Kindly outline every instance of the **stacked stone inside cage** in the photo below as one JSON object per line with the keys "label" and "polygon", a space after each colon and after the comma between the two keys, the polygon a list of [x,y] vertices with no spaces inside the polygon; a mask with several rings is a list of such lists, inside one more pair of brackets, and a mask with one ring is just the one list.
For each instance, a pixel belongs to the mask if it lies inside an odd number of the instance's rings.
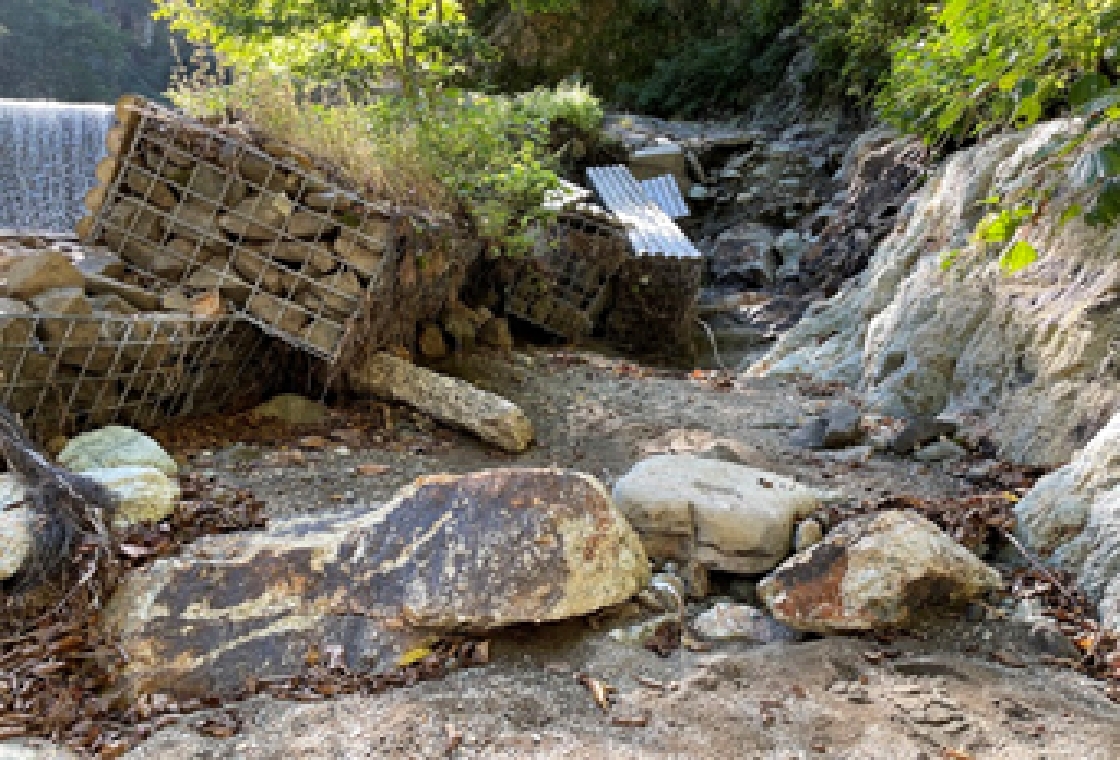
{"label": "stacked stone inside cage", "polygon": [[573,339],[589,334],[608,303],[611,280],[628,254],[628,241],[622,228],[612,222],[578,211],[563,212],[547,227],[535,254],[522,268],[506,295],[506,312],[563,338]]}
{"label": "stacked stone inside cage", "polygon": [[404,250],[424,249],[415,217],[384,203],[372,203],[328,180],[302,153],[273,142],[268,153],[241,134],[224,132],[145,103],[134,111],[137,115],[107,173],[110,180],[93,203],[96,209],[86,240],[105,245],[135,268],[159,280],[165,289],[178,288],[188,295],[217,290],[235,312],[289,343],[329,362],[337,361],[356,322],[378,299]]}
{"label": "stacked stone inside cage", "polygon": [[21,416],[31,435],[42,440],[54,435],[69,435],[91,427],[114,423],[151,428],[176,415],[217,410],[239,391],[266,347],[263,334],[231,318],[198,318],[186,314],[154,313],[133,315],[99,314],[95,316],[32,314],[0,316],[0,404]]}

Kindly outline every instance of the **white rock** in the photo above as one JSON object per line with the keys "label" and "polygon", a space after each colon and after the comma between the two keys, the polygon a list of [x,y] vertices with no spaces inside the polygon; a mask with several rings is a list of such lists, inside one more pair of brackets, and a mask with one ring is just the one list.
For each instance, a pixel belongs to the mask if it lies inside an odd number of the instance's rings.
{"label": "white rock", "polygon": [[[1040,253],[1039,261],[1012,277],[1000,270],[997,256],[985,254],[968,241],[976,223],[978,202],[990,196],[1008,197],[1022,187],[1065,176],[1064,161],[1072,162],[1114,138],[1098,129],[1067,159],[1050,158],[1036,167],[1031,164],[1042,149],[1060,145],[1082,128],[1075,119],[1042,123],[1027,131],[1000,135],[952,155],[919,192],[913,212],[902,227],[880,243],[866,270],[848,283],[836,296],[812,309],[750,371],[755,375],[807,374],[819,381],[839,380],[863,393],[871,409],[891,414],[960,416],[990,430],[1003,459],[1044,466],[1067,461],[1101,423],[1099,411],[1120,405],[1120,386],[1106,368],[1120,335],[1120,324],[1105,305],[1120,287],[1120,226],[1089,226],[1079,218],[1063,225],[1058,220],[1065,203],[1055,204],[1023,232]],[[947,272],[939,265],[946,250],[968,249]],[[870,146],[887,136],[868,136]],[[1093,198],[1080,201],[1089,209]]]}
{"label": "white rock", "polygon": [[801,634],[776,620],[768,614],[758,608],[747,605],[724,602],[719,602],[695,618],[691,625],[699,635],[708,640],[746,640],[761,644],[785,641],[797,641]]}
{"label": "white rock", "polygon": [[1000,575],[928,520],[911,510],[882,512],[845,521],[813,547],[790,558],[759,583],[758,594],[778,621],[799,630],[825,633],[901,626],[911,621],[916,614],[947,604],[958,604],[1003,586]]}
{"label": "white rock", "polygon": [[[638,531],[650,556],[681,561],[695,560],[714,569],[745,574],[767,572],[790,552],[795,523],[817,510],[825,494],[769,472],[722,461],[683,455],[660,455],[640,462],[614,486],[614,501]],[[699,542],[693,547],[693,535]]]}
{"label": "white rock", "polygon": [[38,739],[27,738],[8,741],[0,743],[0,760],[77,760],[77,756],[67,749],[47,741]]}
{"label": "white rock", "polygon": [[795,532],[794,543],[794,550],[799,553],[819,542],[823,537],[823,530],[819,522],[814,519],[807,519],[798,524]]}
{"label": "white rock", "polygon": [[106,487],[118,498],[119,502],[114,521],[115,527],[122,527],[146,520],[155,521],[171,515],[181,496],[179,483],[154,467],[134,466],[116,467],[85,470],[82,474]]}
{"label": "white rock", "polygon": [[967,451],[960,446],[949,440],[940,440],[929,444],[919,450],[914,454],[914,458],[920,461],[929,462],[959,460],[967,456]]}
{"label": "white rock", "polygon": [[178,466],[169,454],[153,439],[141,432],[124,426],[110,425],[103,428],[79,435],[70,440],[58,456],[59,463],[74,472],[83,472],[88,470],[126,466],[152,467],[172,477],[178,474]]}
{"label": "white rock", "polygon": [[327,406],[319,402],[310,400],[297,394],[281,394],[256,407],[251,411],[252,415],[261,418],[279,419],[289,424],[316,424],[326,419],[328,412]]}
{"label": "white rock", "polygon": [[12,473],[0,473],[0,580],[6,580],[12,577],[19,571],[31,550],[33,533],[32,528],[33,514],[31,510],[25,507],[8,507],[25,499],[26,493],[23,483]]}

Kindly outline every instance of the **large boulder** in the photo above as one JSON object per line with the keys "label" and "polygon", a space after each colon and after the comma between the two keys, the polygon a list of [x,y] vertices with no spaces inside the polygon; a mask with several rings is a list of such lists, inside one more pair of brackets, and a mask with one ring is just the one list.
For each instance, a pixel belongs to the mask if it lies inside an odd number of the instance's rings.
{"label": "large boulder", "polygon": [[114,526],[119,528],[144,521],[158,521],[172,514],[181,496],[179,482],[155,467],[131,465],[84,470],[81,474],[107,488],[117,500],[113,518]]}
{"label": "large boulder", "polygon": [[[1114,139],[1105,126],[1096,130],[1067,157],[1055,150],[1082,129],[1077,119],[1042,123],[1027,131],[998,135],[951,156],[907,205],[897,229],[879,244],[867,268],[827,302],[820,302],[751,369],[752,374],[774,376],[808,375],[818,381],[840,381],[861,391],[871,410],[897,415],[943,415],[963,421],[990,435],[1005,459],[1042,466],[1065,462],[1101,428],[1120,401],[1112,355],[1120,334],[1120,322],[1115,317],[1115,298],[1120,285],[1120,226],[1088,226],[1080,216],[1066,223],[1060,217],[1068,202],[1059,198],[1019,233],[1040,253],[1039,261],[1011,276],[1001,270],[997,257],[971,238],[987,197],[996,196],[1016,204],[1028,189],[1047,181],[1065,182],[1069,166]],[[1077,201],[1090,209],[1099,186],[1092,186]],[[951,267],[940,266],[951,249],[962,250]]]}
{"label": "large boulder", "polygon": [[787,560],[758,585],[758,594],[778,621],[798,630],[825,633],[903,626],[925,609],[958,604],[1003,586],[1000,575],[922,516],[910,510],[882,512],[848,520],[829,533],[821,542]]}
{"label": "large boulder", "polygon": [[613,498],[641,536],[648,554],[655,557],[697,563],[713,569],[753,575],[768,571],[789,555],[795,524],[818,509],[825,494],[773,473],[724,461],[685,455],[660,455],[641,461],[615,485]]}
{"label": "large boulder", "polygon": [[[1069,464],[1042,477],[1015,508],[1019,537],[1033,549],[1046,556],[1059,552],[1058,561],[1077,572],[1083,563],[1074,558],[1084,554],[1078,547],[1083,545],[1087,548],[1095,540],[1086,532],[1092,517],[1093,525],[1089,532],[1098,533],[1110,522],[1110,510],[1105,508],[1106,497],[1120,488],[1120,414],[1117,414]],[[1114,530],[1120,527],[1117,521]]]}
{"label": "large boulder", "polygon": [[311,652],[336,646],[348,668],[370,672],[393,666],[402,652],[436,629],[488,629],[515,623],[549,621],[585,614],[630,598],[649,581],[648,563],[639,540],[596,479],[579,473],[541,469],[509,470],[424,477],[404,489],[389,503],[333,514],[273,523],[267,532],[206,537],[187,548],[182,556],[158,561],[126,580],[111,602],[106,619],[119,636],[128,661],[124,675],[134,692],[165,691],[178,694],[235,693],[250,676],[260,678],[301,672]]}
{"label": "large boulder", "polygon": [[154,439],[134,429],[117,425],[110,425],[103,428],[79,435],[69,441],[57,457],[60,464],[74,472],[127,466],[152,467],[171,477],[177,476],[178,466],[174,460]]}

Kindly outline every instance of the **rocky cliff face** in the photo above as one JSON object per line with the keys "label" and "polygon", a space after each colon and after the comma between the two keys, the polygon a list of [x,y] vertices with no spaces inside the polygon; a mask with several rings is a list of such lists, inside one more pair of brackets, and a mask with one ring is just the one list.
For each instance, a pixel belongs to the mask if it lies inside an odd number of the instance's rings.
{"label": "rocky cliff face", "polygon": [[[1088,209],[1094,200],[1068,182],[1039,216],[1023,227],[1020,235],[1038,248],[1040,260],[1014,276],[1002,273],[994,254],[981,251],[968,240],[991,195],[1014,199],[1067,171],[1077,158],[1116,136],[1096,131],[1073,155],[1062,159],[1049,152],[1078,130],[1076,121],[1048,121],[1028,131],[998,136],[950,157],[903,210],[894,232],[879,245],[866,270],[831,299],[817,304],[751,371],[755,375],[808,375],[825,382],[838,380],[859,388],[873,407],[889,413],[940,414],[959,419],[971,432],[988,434],[1005,458],[1034,465],[1067,462],[1109,419],[1120,401],[1120,314],[1120,228],[1090,227],[1079,218],[1061,226],[1059,216],[1074,197]],[[956,263],[945,271],[940,264],[947,250],[964,249]]]}

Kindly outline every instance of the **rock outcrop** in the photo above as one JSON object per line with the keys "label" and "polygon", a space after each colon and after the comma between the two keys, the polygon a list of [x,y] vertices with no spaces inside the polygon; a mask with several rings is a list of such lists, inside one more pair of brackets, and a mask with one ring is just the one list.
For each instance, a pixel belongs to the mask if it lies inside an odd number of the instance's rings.
{"label": "rock outcrop", "polygon": [[1016,507],[1020,537],[1032,548],[1048,558],[1051,563],[1076,574],[1079,586],[1095,601],[1101,602],[1103,616],[1110,627],[1120,630],[1120,585],[1114,580],[1120,576],[1120,415],[1116,415],[1068,465],[1044,476]]}
{"label": "rock outcrop", "polygon": [[744,574],[764,573],[789,555],[796,523],[818,509],[825,494],[773,473],[727,462],[684,455],[659,455],[640,462],[614,486],[615,503],[637,529],[650,556],[688,563],[693,562],[711,569]]}
{"label": "rock outcrop", "polygon": [[884,512],[855,518],[841,524],[817,544],[787,560],[757,586],[759,595],[777,620],[797,630],[825,633],[903,626],[916,614],[943,605],[958,604],[1003,586],[1001,576],[925,518],[911,510]]}
{"label": "rock outcrop", "polygon": [[[1079,130],[1077,121],[1048,121],[1027,131],[998,136],[951,156],[901,214],[904,223],[878,247],[867,269],[831,300],[818,304],[751,370],[754,375],[808,375],[820,381],[839,381],[860,388],[873,408],[893,413],[943,415],[961,419],[996,442],[1003,457],[1029,464],[1064,463],[1103,426],[1120,400],[1115,347],[1120,336],[1114,305],[1120,282],[1120,227],[1089,227],[1080,217],[1061,225],[1059,218],[1074,193],[1085,209],[1092,206],[1091,189],[1066,188],[1019,234],[1039,250],[1040,260],[1014,276],[1003,273],[996,259],[970,242],[973,229],[986,210],[982,201],[994,195],[1011,204],[1064,168],[1051,152]],[[1075,161],[1112,138],[1099,128],[1068,157]],[[941,261],[951,249],[964,249],[952,266],[943,269]]]}
{"label": "rock outcrop", "polygon": [[267,532],[209,537],[189,546],[182,556],[161,560],[129,578],[117,592],[106,615],[110,627],[119,634],[128,662],[124,677],[133,692],[160,691],[178,694],[236,693],[249,677],[261,678],[302,672],[312,651],[336,650],[349,669],[374,672],[394,666],[401,654],[437,629],[488,629],[509,624],[564,619],[627,600],[647,584],[650,570],[640,542],[598,481],[584,474],[552,470],[497,470],[472,474],[422,477],[387,504],[275,523]]}

